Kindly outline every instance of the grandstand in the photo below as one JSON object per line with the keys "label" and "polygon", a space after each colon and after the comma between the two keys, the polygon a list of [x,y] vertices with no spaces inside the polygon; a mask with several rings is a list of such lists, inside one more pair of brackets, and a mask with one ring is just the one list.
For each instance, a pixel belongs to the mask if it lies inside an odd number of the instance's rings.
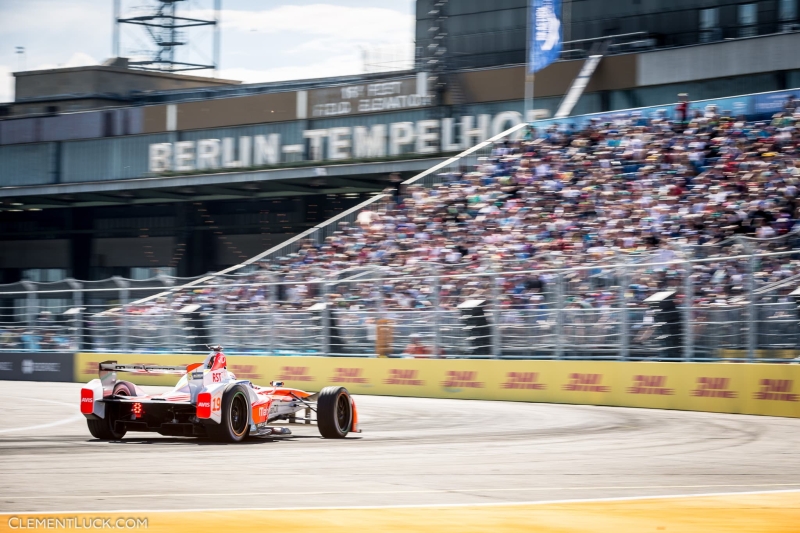
{"label": "grandstand", "polygon": [[589,116],[572,125],[515,126],[250,259],[213,275],[187,279],[160,278],[135,282],[120,279],[72,286],[19,284],[0,288],[1,293],[27,314],[23,325],[4,327],[3,349],[194,352],[213,339],[231,347],[231,353],[376,355],[381,335],[391,335],[386,355],[403,355],[412,333],[421,336],[422,355],[480,357],[670,359],[781,359],[795,357],[797,305],[793,292],[800,283],[800,258],[797,237],[800,121],[789,98],[786,111],[762,123],[731,115],[714,102],[706,103],[684,123],[657,109],[628,110],[603,121]]}

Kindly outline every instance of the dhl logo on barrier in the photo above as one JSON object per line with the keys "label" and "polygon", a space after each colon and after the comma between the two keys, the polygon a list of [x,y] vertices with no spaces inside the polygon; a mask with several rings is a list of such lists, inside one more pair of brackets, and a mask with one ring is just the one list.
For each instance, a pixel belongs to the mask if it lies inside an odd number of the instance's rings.
{"label": "dhl logo on barrier", "polygon": [[501,384],[501,389],[522,390],[547,390],[547,385],[539,382],[539,372],[508,372],[506,375],[506,381]]}
{"label": "dhl logo on barrier", "polygon": [[255,365],[231,364],[233,365],[228,365],[229,370],[235,375],[237,379],[251,379],[249,380],[261,379],[263,376],[258,370],[257,366]]}
{"label": "dhl logo on barrier", "polygon": [[791,392],[793,385],[793,380],[761,379],[760,382],[761,390],[753,394],[756,400],[766,400],[779,401],[796,402],[800,401],[798,395]]}
{"label": "dhl logo on barrier", "polygon": [[334,373],[331,379],[332,382],[339,383],[346,383],[365,384],[369,383],[369,379],[363,376],[364,369],[356,367],[354,368],[349,368],[341,367],[339,368],[334,368]]}
{"label": "dhl logo on barrier", "polygon": [[562,390],[570,392],[596,392],[605,393],[610,392],[610,387],[601,384],[603,378],[603,374],[590,373],[571,373],[569,376],[570,382],[562,386]]}
{"label": "dhl logo on barrier", "polygon": [[425,386],[425,381],[417,378],[418,374],[418,370],[414,369],[389,369],[388,376],[384,381],[385,384],[390,385]]}
{"label": "dhl logo on barrier", "polygon": [[306,366],[283,366],[277,379],[288,382],[293,381],[297,381],[308,382],[316,380],[310,372],[310,368]]}
{"label": "dhl logo on barrier", "polygon": [[634,385],[628,388],[627,391],[630,394],[659,395],[674,395],[674,389],[666,388],[667,376],[655,375],[637,375],[633,377]]}
{"label": "dhl logo on barrier", "polygon": [[445,380],[442,383],[442,387],[447,389],[460,388],[484,388],[484,383],[477,380],[478,373],[475,371],[451,371],[447,371]]}
{"label": "dhl logo on barrier", "polygon": [[736,399],[737,397],[737,392],[729,389],[730,378],[712,377],[698,377],[696,381],[696,388],[691,391],[690,395],[694,397]]}

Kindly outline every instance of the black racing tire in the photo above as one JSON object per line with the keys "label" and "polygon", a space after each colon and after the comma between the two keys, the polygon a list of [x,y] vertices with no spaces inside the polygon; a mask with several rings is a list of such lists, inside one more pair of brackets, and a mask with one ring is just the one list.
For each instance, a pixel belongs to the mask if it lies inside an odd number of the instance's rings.
{"label": "black racing tire", "polygon": [[243,441],[249,433],[250,417],[250,402],[245,388],[240,384],[235,384],[223,393],[221,412],[222,418],[219,424],[209,420],[206,426],[207,435],[213,440],[219,442],[234,443]]}
{"label": "black racing tire", "polygon": [[317,423],[320,434],[324,438],[344,438],[350,431],[352,427],[353,417],[353,410],[350,395],[346,388],[342,387],[329,386],[322,389],[319,394],[317,402]]}
{"label": "black racing tire", "polygon": [[[115,404],[105,403],[106,410],[106,414],[105,418],[99,419],[87,419],[87,425],[92,436],[101,440],[119,440],[123,438],[127,430],[117,430],[115,426],[119,416],[118,406]],[[136,396],[135,389],[132,384],[123,381],[116,384],[113,390],[113,396]]]}
{"label": "black racing tire", "polygon": [[113,391],[113,396],[122,396],[133,397],[137,396],[135,387],[132,383],[125,381],[120,381],[115,384]]}

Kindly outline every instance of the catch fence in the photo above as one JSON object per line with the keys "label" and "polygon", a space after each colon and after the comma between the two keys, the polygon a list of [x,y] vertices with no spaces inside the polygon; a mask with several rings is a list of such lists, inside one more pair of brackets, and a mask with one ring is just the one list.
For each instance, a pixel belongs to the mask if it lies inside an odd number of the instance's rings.
{"label": "catch fence", "polygon": [[742,360],[793,361],[800,355],[799,272],[781,267],[799,265],[800,251],[755,252],[742,238],[714,248],[663,248],[639,257],[618,257],[613,264],[592,264],[569,268],[523,270],[520,262],[487,261],[476,264],[420,263],[411,275],[375,266],[330,274],[314,269],[290,275],[261,270],[189,280],[163,277],[140,281],[117,278],[98,282],[65,281],[53,284],[26,282],[0,286],[0,351],[71,351],[157,353],[203,352],[206,344],[222,344],[229,353],[263,355],[401,356],[554,359],[732,361]]}

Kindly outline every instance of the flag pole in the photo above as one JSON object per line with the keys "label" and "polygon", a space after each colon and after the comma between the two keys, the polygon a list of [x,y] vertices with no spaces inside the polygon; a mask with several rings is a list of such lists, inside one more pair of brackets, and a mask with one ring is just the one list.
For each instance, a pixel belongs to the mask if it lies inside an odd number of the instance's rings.
{"label": "flag pole", "polygon": [[533,108],[534,90],[534,75],[532,71],[533,62],[531,57],[531,53],[535,53],[535,47],[531,48],[531,39],[534,30],[532,22],[533,9],[532,6],[534,0],[527,1],[527,8],[526,27],[527,31],[526,46],[525,86],[524,97],[524,111],[523,120],[526,122],[533,122],[532,112]]}

